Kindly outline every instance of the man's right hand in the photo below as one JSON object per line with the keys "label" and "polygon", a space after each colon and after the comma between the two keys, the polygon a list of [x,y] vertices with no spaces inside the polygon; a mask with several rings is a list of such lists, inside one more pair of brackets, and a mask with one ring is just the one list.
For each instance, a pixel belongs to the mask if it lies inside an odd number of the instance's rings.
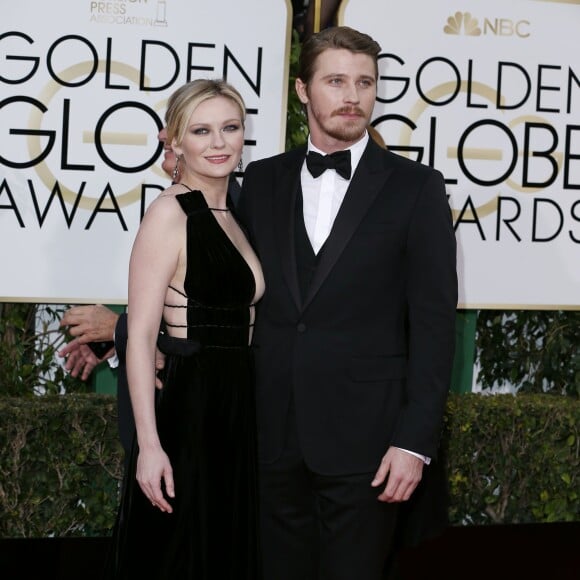
{"label": "man's right hand", "polygon": [[80,344],[85,344],[92,342],[113,341],[115,328],[119,315],[103,305],[84,305],[72,307],[65,312],[60,323],[60,327],[68,327],[68,330],[73,337],[77,338]]}

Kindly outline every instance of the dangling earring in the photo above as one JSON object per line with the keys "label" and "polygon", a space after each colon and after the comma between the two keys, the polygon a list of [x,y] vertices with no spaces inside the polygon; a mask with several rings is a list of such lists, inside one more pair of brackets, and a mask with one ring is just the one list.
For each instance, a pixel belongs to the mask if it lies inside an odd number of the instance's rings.
{"label": "dangling earring", "polygon": [[243,160],[241,156],[238,164],[237,166],[239,172],[243,172]]}
{"label": "dangling earring", "polygon": [[178,155],[177,157],[176,155],[176,163],[172,173],[172,181],[174,182],[176,181],[179,174],[179,162],[182,155]]}

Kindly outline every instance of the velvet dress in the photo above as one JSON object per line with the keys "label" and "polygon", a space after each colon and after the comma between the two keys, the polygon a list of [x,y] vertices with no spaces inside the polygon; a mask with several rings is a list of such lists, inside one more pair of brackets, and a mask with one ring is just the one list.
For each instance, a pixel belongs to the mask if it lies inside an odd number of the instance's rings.
{"label": "velvet dress", "polygon": [[164,513],[150,504],[135,479],[137,450],[134,442],[129,469],[124,481],[118,514],[105,576],[110,579],[171,580],[259,580],[261,576],[259,555],[255,402],[252,358],[248,344],[251,324],[250,309],[256,298],[256,284],[252,270],[215,219],[201,192],[191,191],[175,197],[187,216],[187,269],[183,292],[174,287],[170,293],[176,300],[167,299],[166,308],[186,308],[187,339],[161,334],[158,346],[167,355],[163,377],[164,388],[159,392],[156,407],[157,427],[162,446],[171,461],[175,486],[172,514]]}

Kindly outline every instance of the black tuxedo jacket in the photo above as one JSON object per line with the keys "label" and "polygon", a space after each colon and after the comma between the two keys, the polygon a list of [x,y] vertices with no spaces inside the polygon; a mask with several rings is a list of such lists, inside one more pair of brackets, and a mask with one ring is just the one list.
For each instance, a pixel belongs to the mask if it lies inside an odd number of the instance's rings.
{"label": "black tuxedo jacket", "polygon": [[453,361],[457,297],[456,242],[442,175],[437,171],[384,150],[370,139],[350,184],[305,296],[300,293],[295,252],[296,202],[306,148],[250,163],[245,172],[238,211],[265,271],[266,291],[258,306],[253,338],[256,362],[258,430],[261,462],[273,462],[282,451],[289,401],[293,395],[299,439],[306,463],[316,472],[329,475],[373,472],[390,444],[435,458],[437,451]]}

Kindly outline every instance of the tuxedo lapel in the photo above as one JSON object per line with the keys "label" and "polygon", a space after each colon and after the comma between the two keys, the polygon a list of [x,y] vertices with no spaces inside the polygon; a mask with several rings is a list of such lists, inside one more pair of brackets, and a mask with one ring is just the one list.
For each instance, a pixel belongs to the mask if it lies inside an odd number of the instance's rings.
{"label": "tuxedo lapel", "polygon": [[274,213],[275,234],[281,260],[281,264],[284,276],[293,298],[298,309],[301,309],[302,300],[299,286],[295,250],[295,210],[296,198],[300,184],[300,172],[307,148],[303,147],[290,153],[284,160],[280,174],[277,179],[276,198]]}
{"label": "tuxedo lapel", "polygon": [[332,269],[360,223],[384,185],[392,170],[386,163],[384,151],[370,138],[369,142],[354,174],[329,236],[323,247],[316,271],[313,276],[303,307],[306,308],[318,291]]}

